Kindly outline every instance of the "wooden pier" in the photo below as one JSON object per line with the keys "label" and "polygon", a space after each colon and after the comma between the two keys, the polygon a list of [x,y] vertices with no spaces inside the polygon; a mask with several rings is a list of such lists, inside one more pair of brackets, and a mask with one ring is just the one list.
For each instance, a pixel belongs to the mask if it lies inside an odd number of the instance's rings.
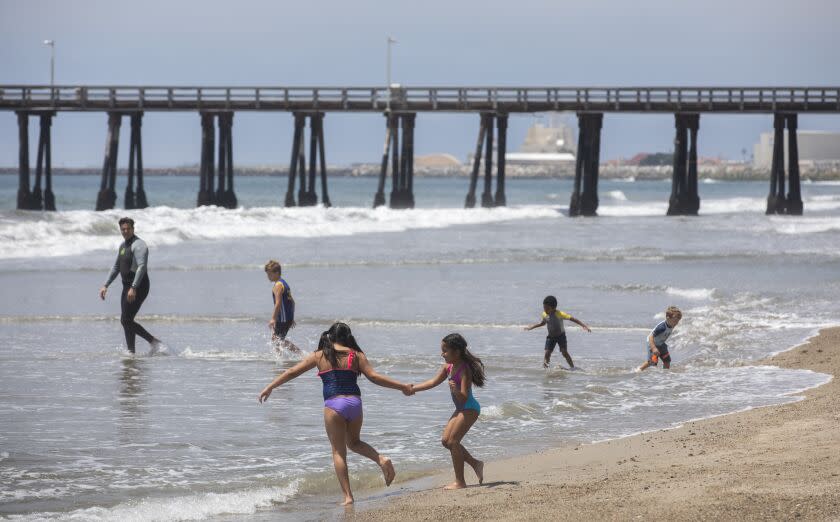
{"label": "wooden pier", "polygon": [[[378,187],[373,199],[374,206],[384,205],[388,165],[392,171],[389,207],[412,208],[415,200],[413,186],[414,131],[418,112],[472,113],[479,116],[479,132],[465,206],[474,207],[482,156],[485,168],[482,207],[505,206],[505,159],[508,114],[574,110],[579,116],[579,134],[574,186],[569,207],[570,215],[597,216],[600,139],[604,113],[670,113],[675,115],[675,146],[672,188],[667,215],[697,215],[700,205],[697,183],[697,137],[701,113],[762,114],[773,115],[775,135],[767,213],[802,214],[796,137],[797,117],[800,113],[840,113],[840,87],[783,87],[423,87],[292,87],[78,86],[0,85],[0,110],[17,112],[20,137],[18,209],[55,210],[55,200],[51,185],[51,148],[50,131],[52,119],[58,112],[104,112],[109,117],[101,186],[95,202],[98,210],[113,208],[116,202],[116,160],[122,115],[131,118],[129,171],[124,200],[125,208],[144,208],[148,203],[143,189],[141,123],[144,112],[195,111],[200,117],[202,144],[197,205],[238,206],[234,188],[232,124],[235,111],[287,112],[293,114],[294,126],[289,182],[283,203],[288,206],[317,204],[316,170],[320,171],[322,204],[329,206],[323,127],[326,112],[367,112],[384,114],[386,135]],[[28,126],[30,116],[38,116],[41,127],[38,149],[35,185],[30,184]],[[494,129],[497,133],[496,190],[492,191]],[[788,168],[785,182],[783,128],[788,127]],[[306,167],[305,122],[310,121],[309,171]],[[214,121],[218,123],[219,137],[217,150]],[[295,181],[300,184],[295,201]]]}

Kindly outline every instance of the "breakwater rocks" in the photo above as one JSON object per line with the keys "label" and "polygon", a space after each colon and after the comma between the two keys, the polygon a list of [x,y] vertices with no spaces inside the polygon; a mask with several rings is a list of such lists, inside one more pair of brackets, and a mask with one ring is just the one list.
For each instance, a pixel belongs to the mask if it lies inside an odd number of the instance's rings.
{"label": "breakwater rocks", "polygon": [[[698,165],[698,174],[700,178],[723,180],[769,180],[769,169],[755,169],[751,165],[742,163],[719,163],[721,164]],[[599,167],[599,177],[605,179],[649,180],[668,179],[672,174],[672,166],[632,166],[607,163]],[[574,165],[530,165],[524,166],[507,164],[506,169],[506,176],[510,178],[543,178],[574,179]],[[812,163],[800,162],[801,178],[815,181],[832,180],[840,180],[840,163]],[[327,171],[330,176],[362,177],[373,177],[379,175],[380,164],[359,163],[346,166],[328,166]],[[415,177],[469,177],[471,166],[467,165],[439,167],[427,167],[415,165]],[[237,176],[288,176],[288,168],[280,166],[266,166],[262,167],[234,167]],[[144,176],[197,176],[199,172],[198,166],[185,166],[181,167],[144,168]],[[101,169],[95,167],[79,168],[53,167],[53,175],[100,175]],[[18,167],[1,167],[0,175],[18,175]],[[118,169],[118,175],[123,176],[127,174],[127,169]]]}

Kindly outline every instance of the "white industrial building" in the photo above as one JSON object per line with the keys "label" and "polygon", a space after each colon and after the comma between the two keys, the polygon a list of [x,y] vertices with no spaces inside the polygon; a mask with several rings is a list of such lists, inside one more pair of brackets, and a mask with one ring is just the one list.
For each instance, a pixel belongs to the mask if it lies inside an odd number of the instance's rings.
{"label": "white industrial building", "polygon": [[[816,165],[823,163],[840,163],[840,133],[836,132],[799,130],[797,134],[797,139],[799,158],[800,163]],[[753,167],[757,169],[770,169],[772,162],[774,135],[773,131],[760,134],[759,142],[754,145],[753,154]],[[784,139],[785,169],[787,165],[788,151],[788,133],[785,129]]]}

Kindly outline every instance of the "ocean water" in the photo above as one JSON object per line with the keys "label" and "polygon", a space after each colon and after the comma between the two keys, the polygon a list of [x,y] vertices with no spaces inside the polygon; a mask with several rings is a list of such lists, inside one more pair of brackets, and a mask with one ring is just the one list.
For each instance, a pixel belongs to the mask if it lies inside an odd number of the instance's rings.
{"label": "ocean water", "polygon": [[[261,388],[296,359],[271,350],[267,326],[272,298],[261,264],[272,257],[280,260],[297,301],[297,325],[289,337],[305,349],[314,349],[320,332],[336,320],[348,321],[376,369],[397,379],[414,383],[431,377],[440,365],[439,342],[448,333],[461,332],[487,367],[488,385],[474,391],[483,413],[463,443],[480,459],[494,459],[567,443],[589,442],[678,425],[688,420],[797,400],[799,391],[827,382],[828,375],[763,366],[756,361],[799,343],[820,328],[840,321],[840,184],[804,183],[804,217],[764,216],[767,182],[702,183],[700,217],[664,217],[671,183],[602,181],[598,219],[568,219],[569,181],[509,179],[507,208],[463,210],[467,180],[420,178],[414,187],[418,208],[408,211],[370,208],[376,186],[375,178],[331,178],[332,208],[281,208],[286,182],[282,177],[237,179],[240,209],[193,208],[198,182],[196,177],[151,177],[146,180],[149,210],[92,212],[99,179],[89,176],[57,176],[54,185],[59,213],[15,212],[16,176],[0,176],[0,480],[0,516],[13,520],[216,520],[328,518],[340,496],[323,427],[320,381],[312,371],[276,390],[266,405],[256,403]],[[394,460],[399,480],[451,465],[438,437],[453,408],[445,385],[410,398],[362,380],[365,420],[363,439]],[[150,244],[151,293],[137,319],[168,345],[162,354],[152,355],[142,340],[134,357],[124,352],[116,287],[104,303],[96,297],[120,242],[116,220],[125,213],[135,218],[137,234]],[[581,370],[541,369],[545,331],[523,332],[522,327],[537,321],[545,294],[556,295],[561,308],[591,325],[591,334],[567,322],[570,352]],[[685,316],[670,341],[673,369],[633,372],[644,359],[644,338],[671,304],[681,306]],[[378,467],[351,453],[351,477],[358,500],[384,492]]]}

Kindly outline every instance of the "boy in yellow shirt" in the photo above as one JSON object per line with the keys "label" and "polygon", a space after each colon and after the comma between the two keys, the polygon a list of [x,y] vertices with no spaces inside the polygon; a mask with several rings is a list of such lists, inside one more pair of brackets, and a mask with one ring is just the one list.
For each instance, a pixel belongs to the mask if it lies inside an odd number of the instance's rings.
{"label": "boy in yellow shirt", "polygon": [[570,315],[564,312],[557,310],[557,299],[553,296],[546,296],[543,302],[544,313],[543,312],[539,323],[525,327],[524,330],[527,331],[546,325],[548,332],[546,339],[543,367],[548,369],[551,356],[556,345],[557,346],[569,365],[570,369],[574,369],[574,363],[567,350],[567,342],[563,320],[568,320],[574,322],[588,332],[592,330],[581,321]]}

